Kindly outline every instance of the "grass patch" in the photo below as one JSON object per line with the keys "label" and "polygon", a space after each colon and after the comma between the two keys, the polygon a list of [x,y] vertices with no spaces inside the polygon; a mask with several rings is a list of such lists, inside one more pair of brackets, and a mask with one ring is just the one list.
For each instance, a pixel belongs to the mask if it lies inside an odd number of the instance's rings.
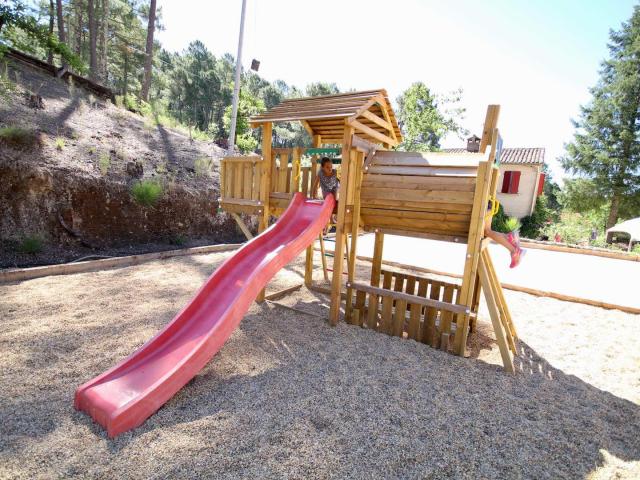
{"label": "grass patch", "polygon": [[213,170],[213,159],[206,157],[202,157],[195,160],[194,165],[195,174],[200,177],[205,177],[210,176]]}
{"label": "grass patch", "polygon": [[98,164],[100,171],[103,176],[107,174],[111,165],[111,159],[109,153],[105,152],[104,152],[100,155]]}
{"label": "grass patch", "polygon": [[186,243],[187,239],[184,235],[180,234],[176,234],[175,236],[171,237],[170,242],[173,245],[180,246],[184,246]]}
{"label": "grass patch", "polygon": [[19,243],[18,248],[19,252],[30,254],[35,254],[41,252],[44,244],[43,240],[40,236],[34,235],[24,237]]}
{"label": "grass patch", "polygon": [[34,130],[13,126],[0,128],[0,143],[14,148],[25,149],[32,149],[40,146],[40,137]]}
{"label": "grass patch", "polygon": [[158,182],[150,180],[143,180],[133,185],[131,192],[135,200],[140,204],[148,207],[154,205],[159,200],[163,193],[163,186]]}
{"label": "grass patch", "polygon": [[63,138],[59,137],[58,136],[55,140],[54,144],[56,149],[59,151],[63,150],[63,149],[66,145],[65,141]]}

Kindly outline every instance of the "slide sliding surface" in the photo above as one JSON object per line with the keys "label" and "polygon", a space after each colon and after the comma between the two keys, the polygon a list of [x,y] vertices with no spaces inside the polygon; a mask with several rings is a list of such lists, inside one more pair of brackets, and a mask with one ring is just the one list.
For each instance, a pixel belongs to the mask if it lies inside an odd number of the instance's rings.
{"label": "slide sliding surface", "polygon": [[133,354],[111,369],[76,389],[74,404],[75,408],[86,412],[107,431],[110,438],[140,425],[195,376],[218,351],[236,328],[258,294],[278,271],[295,258],[316,239],[328,221],[336,201],[331,195],[323,201],[305,199],[300,193],[296,193],[286,211],[273,226],[243,246],[214,272],[182,311],[154,337]]}

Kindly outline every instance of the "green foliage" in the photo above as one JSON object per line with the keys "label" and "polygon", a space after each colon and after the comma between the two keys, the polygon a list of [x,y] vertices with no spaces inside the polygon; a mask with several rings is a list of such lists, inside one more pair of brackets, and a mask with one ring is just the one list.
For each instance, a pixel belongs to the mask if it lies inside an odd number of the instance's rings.
{"label": "green foliage", "polygon": [[[258,98],[241,91],[238,101],[238,116],[236,120],[236,133],[237,137],[244,135],[251,132],[249,125],[249,117],[250,117],[264,111],[264,102]],[[229,105],[224,112],[224,124],[225,130],[229,130],[229,126],[231,125],[231,105]],[[240,139],[238,138],[238,147],[240,147]],[[245,136],[245,145],[247,144],[247,140]],[[242,151],[254,151],[246,149]],[[256,148],[258,142],[255,142]]]}
{"label": "green foliage", "polygon": [[150,180],[142,180],[133,185],[131,189],[131,192],[135,200],[140,204],[147,207],[153,206],[160,198],[163,193],[163,186],[158,182]]}
{"label": "green foliage", "polygon": [[416,82],[397,99],[398,105],[398,118],[403,135],[403,141],[399,148],[408,151],[432,151],[440,149],[440,140],[449,133],[455,133],[462,137],[469,133],[458,124],[464,117],[465,109],[455,105],[460,102],[462,94],[461,90],[453,92],[448,96],[440,96],[433,94],[423,82]]}
{"label": "green foliage", "polygon": [[633,253],[640,254],[640,243],[638,243],[633,246],[631,251],[632,251]]}
{"label": "green foliage", "polygon": [[578,176],[565,192],[565,201],[576,211],[585,212],[608,203],[609,213],[606,226],[613,226],[617,221],[620,209],[636,215],[640,212],[640,111],[638,107],[640,100],[640,6],[635,6],[631,20],[622,24],[620,31],[611,31],[609,46],[610,58],[602,62],[599,81],[591,90],[592,100],[581,108],[580,119],[574,122],[576,130],[573,141],[565,146],[566,152],[561,162],[566,171]]}
{"label": "green foliage", "polygon": [[187,243],[187,239],[184,235],[180,234],[176,234],[170,238],[170,243],[173,245],[179,246],[183,246]]}
{"label": "green foliage", "polygon": [[310,97],[329,95],[337,94],[341,92],[335,83],[318,82],[314,82],[306,86],[306,95]]}
{"label": "green foliage", "polygon": [[41,252],[44,246],[44,242],[41,236],[37,235],[28,235],[21,239],[18,246],[18,250],[23,253],[31,254],[35,254]]}
{"label": "green foliage", "polygon": [[15,126],[9,126],[7,127],[0,128],[0,144],[6,145],[18,149],[29,150],[40,146],[40,136],[33,130]]}
{"label": "green foliage", "polygon": [[202,157],[195,160],[194,165],[194,169],[197,176],[202,177],[206,177],[210,176],[213,170],[213,159],[206,157]]}
{"label": "green foliage", "polygon": [[242,153],[247,153],[256,152],[258,145],[258,140],[249,132],[245,133],[237,136],[236,141],[236,145]]}
{"label": "green foliage", "polygon": [[504,224],[508,234],[510,232],[518,231],[521,229],[522,225],[518,219],[514,217],[510,217],[508,218],[507,218]]}
{"label": "green foliage", "polygon": [[542,233],[546,225],[554,219],[555,212],[548,207],[546,195],[542,195],[537,198],[535,207],[532,214],[521,219],[521,224],[520,233],[522,237],[534,239],[538,238]]}
{"label": "green foliage", "polygon": [[0,32],[5,40],[19,50],[27,51],[31,53],[37,53],[39,48],[42,51],[50,51],[54,54],[59,55],[75,70],[80,73],[86,73],[86,66],[82,59],[72,52],[68,45],[62,42],[53,34],[49,34],[47,26],[40,24],[34,16],[27,13],[27,9],[23,1],[14,0],[10,3],[0,3],[0,22],[3,28]]}
{"label": "green foliage", "polygon": [[99,166],[100,171],[103,176],[107,174],[109,170],[111,163],[111,159],[110,154],[106,152],[102,152],[100,155],[98,164]]}
{"label": "green foliage", "polygon": [[509,233],[513,231],[519,230],[521,226],[520,222],[516,218],[507,216],[504,211],[502,205],[500,204],[497,212],[492,218],[492,230],[503,233]]}
{"label": "green foliage", "polygon": [[557,221],[544,227],[541,233],[547,236],[551,239],[555,238],[556,233],[559,234],[563,242],[574,244],[584,244],[589,243],[593,228],[597,231],[598,237],[594,246],[606,246],[606,242],[604,242],[604,225],[606,221],[607,209],[603,208],[598,210],[593,210],[583,213],[572,212],[568,210],[563,212]]}
{"label": "green foliage", "polygon": [[[11,96],[15,94],[16,90],[16,84],[9,79],[8,72],[8,65],[5,61],[0,72],[0,99],[8,100]],[[0,45],[0,58],[2,57],[1,44]]]}
{"label": "green foliage", "polygon": [[54,142],[55,148],[59,151],[61,151],[65,146],[65,140],[61,137],[56,137],[55,141]]}

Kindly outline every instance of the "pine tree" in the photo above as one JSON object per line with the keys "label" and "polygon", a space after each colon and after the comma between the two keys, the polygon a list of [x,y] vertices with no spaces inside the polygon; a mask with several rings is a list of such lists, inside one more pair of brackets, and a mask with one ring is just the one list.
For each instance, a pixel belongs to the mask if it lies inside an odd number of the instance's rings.
{"label": "pine tree", "polygon": [[578,176],[569,181],[566,190],[568,203],[575,209],[585,211],[595,207],[594,203],[602,205],[606,202],[609,206],[607,229],[616,224],[621,213],[630,216],[639,213],[636,209],[640,198],[640,8],[636,6],[630,21],[623,23],[620,31],[610,31],[609,58],[601,63],[599,82],[591,89],[592,101],[581,109],[580,119],[573,122],[576,129],[573,141],[565,146],[566,153],[560,160],[566,171]]}
{"label": "pine tree", "polygon": [[97,43],[97,27],[96,12],[94,0],[88,0],[87,8],[88,10],[89,36],[90,37],[89,46],[90,70],[89,75],[91,80],[95,81],[98,77]]}
{"label": "pine tree", "polygon": [[152,68],[154,35],[156,16],[156,0],[151,0],[150,5],[148,19],[148,24],[146,44],[144,71],[144,76],[141,93],[141,99],[148,102],[148,96],[151,83]]}

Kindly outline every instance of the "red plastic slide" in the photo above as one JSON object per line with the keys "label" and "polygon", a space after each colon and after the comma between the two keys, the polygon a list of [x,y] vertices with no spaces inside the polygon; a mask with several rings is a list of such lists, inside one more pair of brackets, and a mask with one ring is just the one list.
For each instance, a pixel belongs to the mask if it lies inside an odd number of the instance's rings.
{"label": "red plastic slide", "polygon": [[218,351],[234,331],[258,294],[276,273],[314,241],[328,221],[336,201],[330,194],[325,201],[307,200],[300,193],[296,193],[289,206],[277,223],[242,247],[213,273],[189,303],[165,328],[133,354],[111,369],[79,387],[75,394],[74,405],[76,409],[85,411],[97,422],[107,429],[108,436],[113,437],[140,425],[197,374]]}

